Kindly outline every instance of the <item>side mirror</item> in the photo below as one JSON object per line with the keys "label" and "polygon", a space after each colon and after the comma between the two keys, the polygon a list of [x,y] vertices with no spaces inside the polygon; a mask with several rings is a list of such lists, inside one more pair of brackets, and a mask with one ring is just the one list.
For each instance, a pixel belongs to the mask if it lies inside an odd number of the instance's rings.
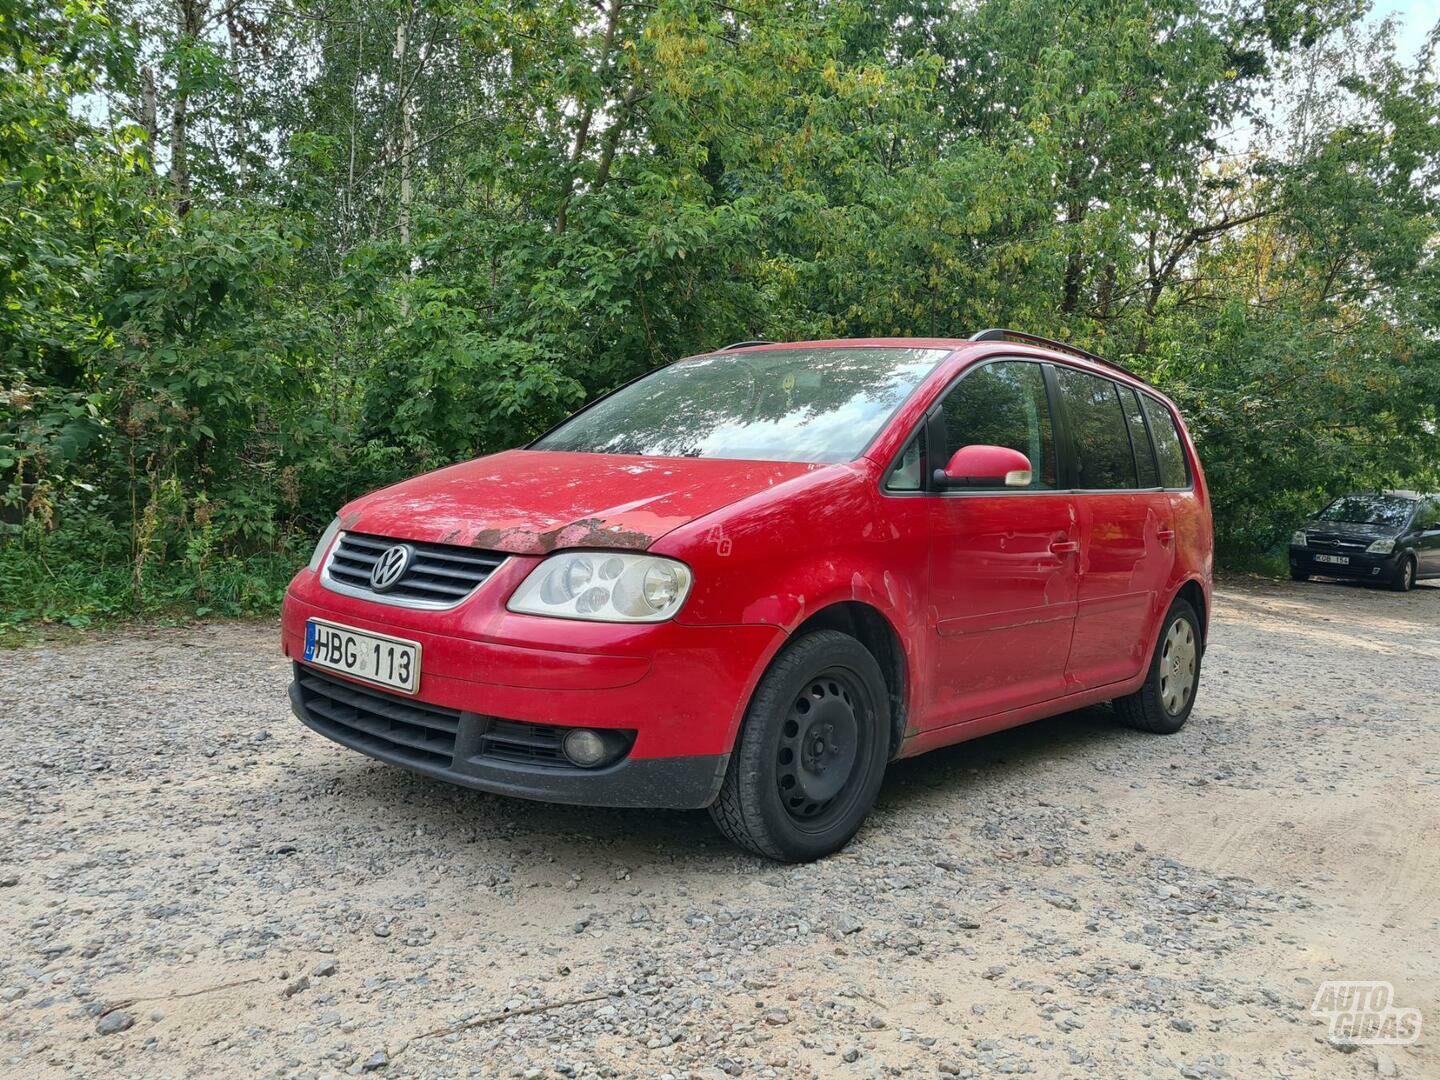
{"label": "side mirror", "polygon": [[1028,487],[1032,481],[1032,467],[1027,456],[1011,448],[982,444],[964,446],[957,451],[944,469],[935,471],[934,482],[939,488],[976,487]]}

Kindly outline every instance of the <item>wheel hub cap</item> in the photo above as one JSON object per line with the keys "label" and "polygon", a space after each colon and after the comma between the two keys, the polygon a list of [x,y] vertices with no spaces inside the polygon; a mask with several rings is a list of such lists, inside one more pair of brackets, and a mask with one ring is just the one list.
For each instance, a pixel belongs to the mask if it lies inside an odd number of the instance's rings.
{"label": "wheel hub cap", "polygon": [[1170,625],[1163,639],[1160,666],[1160,696],[1162,704],[1170,715],[1179,715],[1190,701],[1196,683],[1196,663],[1198,652],[1193,626],[1185,619],[1177,618]]}

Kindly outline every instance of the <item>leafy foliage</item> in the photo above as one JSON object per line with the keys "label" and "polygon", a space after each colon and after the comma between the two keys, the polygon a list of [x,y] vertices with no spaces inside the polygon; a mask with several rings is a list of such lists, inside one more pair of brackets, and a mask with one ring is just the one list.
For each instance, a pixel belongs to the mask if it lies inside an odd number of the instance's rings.
{"label": "leafy foliage", "polygon": [[72,0],[64,6],[20,0],[0,12],[0,604],[15,619],[109,616],[182,606],[239,612],[266,608],[314,533],[345,498],[425,468],[521,443],[587,399],[655,365],[738,338],[965,333],[1000,324],[1074,340],[1147,373],[1187,410],[1211,479],[1223,552],[1240,562],[1275,546],[1298,514],[1339,489],[1383,484],[1440,488],[1440,243],[1440,94],[1435,67],[1440,28],[1420,58],[1399,58],[1357,0],[983,0],[971,6],[924,0],[589,1],[387,0],[285,8],[251,0]]}

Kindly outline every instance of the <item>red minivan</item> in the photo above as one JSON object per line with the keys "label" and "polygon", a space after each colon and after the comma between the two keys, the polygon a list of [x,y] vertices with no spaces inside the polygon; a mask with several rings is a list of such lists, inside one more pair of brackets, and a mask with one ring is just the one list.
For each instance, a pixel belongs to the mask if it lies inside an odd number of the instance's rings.
{"label": "red minivan", "polygon": [[533,799],[606,806],[708,808],[721,830],[740,845],[780,861],[812,860],[843,847],[870,811],[889,761],[1110,699],[1123,722],[1157,733],[1178,731],[1193,707],[1208,623],[1212,577],[1212,521],[1201,467],[1176,407],[1144,381],[1096,356],[1028,335],[992,329],[969,338],[746,343],[666,365],[595,402],[528,446],[459,464],[374,492],[345,506],[287,590],[282,647],[293,663],[292,708],[306,725],[353,750],[464,786]]}

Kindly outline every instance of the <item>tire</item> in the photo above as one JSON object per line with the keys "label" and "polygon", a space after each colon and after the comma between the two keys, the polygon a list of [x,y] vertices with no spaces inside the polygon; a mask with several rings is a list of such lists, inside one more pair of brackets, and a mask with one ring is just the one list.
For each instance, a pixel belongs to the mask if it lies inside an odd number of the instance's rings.
{"label": "tire", "polygon": [[1292,570],[1290,573],[1291,580],[1297,582],[1306,582],[1310,580],[1311,576],[1309,573],[1301,572]]}
{"label": "tire", "polygon": [[890,710],[887,687],[876,659],[858,640],[832,629],[806,634],[789,644],[762,676],[745,715],[719,795],[710,808],[712,818],[725,837],[752,852],[782,862],[809,862],[841,849],[859,830],[878,794],[889,754]]}
{"label": "tire", "polygon": [[1397,567],[1389,583],[1391,589],[1398,592],[1408,592],[1414,587],[1416,576],[1416,561],[1414,556],[1405,556]]}
{"label": "tire", "polygon": [[[1189,603],[1177,598],[1165,616],[1146,678],[1139,691],[1114,701],[1115,710],[1121,721],[1132,728],[1159,734],[1171,734],[1180,731],[1192,710],[1199,685],[1203,650],[1197,615]],[[1188,681],[1184,670],[1189,667]]]}

